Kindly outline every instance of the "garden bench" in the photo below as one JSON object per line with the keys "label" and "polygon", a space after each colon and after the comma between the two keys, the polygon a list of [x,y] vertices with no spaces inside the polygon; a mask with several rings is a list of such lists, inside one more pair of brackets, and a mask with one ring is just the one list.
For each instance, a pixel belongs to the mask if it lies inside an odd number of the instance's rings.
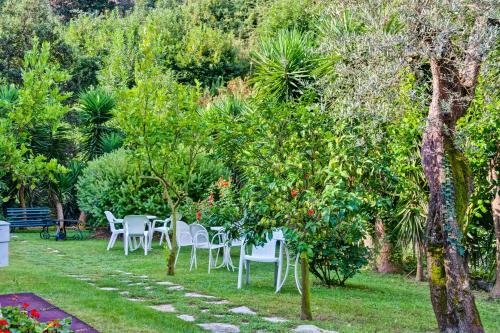
{"label": "garden bench", "polygon": [[75,220],[58,220],[53,218],[50,209],[47,207],[35,207],[31,208],[7,208],[7,212],[6,216],[12,231],[16,228],[31,228],[42,227],[40,234],[41,239],[49,239],[51,236],[48,228],[52,226],[57,226],[57,230],[54,236],[57,240],[62,240],[67,239],[66,227],[70,227],[75,231],[75,235],[70,238],[75,239],[83,239],[83,235],[78,225],[79,221]]}

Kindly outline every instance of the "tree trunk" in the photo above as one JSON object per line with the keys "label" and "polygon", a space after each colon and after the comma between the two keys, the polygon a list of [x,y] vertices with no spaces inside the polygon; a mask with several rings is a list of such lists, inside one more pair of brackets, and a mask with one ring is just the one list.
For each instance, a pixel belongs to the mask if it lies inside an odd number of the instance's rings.
{"label": "tree trunk", "polygon": [[416,256],[417,262],[416,274],[415,281],[420,282],[424,281],[423,261],[423,254],[424,250],[422,245],[417,243],[415,245]]}
{"label": "tree trunk", "polygon": [[18,196],[20,207],[21,208],[26,208],[25,191],[25,185],[21,183],[18,192]]}
{"label": "tree trunk", "polygon": [[87,217],[86,213],[84,211],[80,211],[80,214],[78,220],[84,227],[86,225]]}
{"label": "tree trunk", "polygon": [[392,249],[392,245],[387,238],[385,230],[385,226],[382,220],[377,218],[375,225],[375,231],[377,239],[379,249],[380,249],[379,255],[376,262],[376,268],[377,272],[382,273],[393,273],[397,271],[397,268],[391,263],[390,258],[391,253]]}
{"label": "tree trunk", "polygon": [[171,206],[172,213],[171,215],[172,237],[171,244],[172,248],[169,252],[168,254],[167,265],[168,275],[174,275],[175,273],[175,259],[177,252],[177,241],[176,237],[177,221],[177,215],[176,206],[172,205]]}
{"label": "tree trunk", "polygon": [[[440,331],[459,333],[480,333],[484,332],[469,281],[468,267],[463,244],[463,226],[471,188],[471,172],[463,153],[456,148],[454,139],[455,125],[457,121],[466,111],[474,94],[477,78],[469,86],[465,87],[457,69],[451,59],[444,57],[431,59],[432,81],[433,93],[422,146],[422,162],[425,174],[429,184],[430,198],[427,222],[427,233],[428,269],[431,300]],[[473,72],[477,75],[478,70]]]}
{"label": "tree trunk", "polygon": [[500,188],[497,169],[500,161],[500,143],[497,143],[497,152],[495,157],[489,161],[489,181],[493,186],[493,199],[491,204],[492,208],[492,213],[494,226],[495,230],[496,240],[496,281],[494,286],[489,295],[493,298],[500,298]]}
{"label": "tree trunk", "polygon": [[301,253],[301,268],[302,276],[301,285],[302,289],[301,300],[301,311],[300,318],[303,320],[312,320],[311,299],[310,281],[309,268],[308,258],[306,253]]}

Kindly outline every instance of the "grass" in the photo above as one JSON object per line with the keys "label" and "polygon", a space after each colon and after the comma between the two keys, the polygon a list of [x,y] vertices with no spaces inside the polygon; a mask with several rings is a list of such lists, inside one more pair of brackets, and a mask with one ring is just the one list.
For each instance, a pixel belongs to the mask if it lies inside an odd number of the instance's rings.
{"label": "grass", "polygon": [[[251,284],[239,291],[236,287],[237,273],[219,269],[207,274],[207,255],[200,250],[197,270],[189,272],[189,250],[184,248],[174,277],[165,274],[165,251],[156,245],[147,257],[136,251],[125,257],[120,241],[112,251],[106,251],[106,240],[68,241],[40,240],[37,234],[19,233],[11,242],[10,267],[0,269],[0,293],[34,292],[70,313],[74,314],[102,332],[200,332],[196,323],[215,322],[224,322],[239,325],[242,332],[255,332],[259,330],[270,332],[289,332],[301,322],[298,318],[300,297],[290,276],[281,293],[275,295],[272,283],[273,268],[265,264],[252,266]],[[417,283],[400,275],[381,275],[366,271],[348,281],[346,287],[328,289],[315,284],[312,289],[314,325],[339,332],[437,332],[436,323],[430,303],[427,283]],[[486,294],[476,293],[476,299],[486,332],[500,332],[500,302],[487,300]],[[204,300],[184,297],[185,291],[171,291],[167,286],[157,285],[154,281],[167,281],[184,286],[186,290],[215,296],[219,299],[230,300],[231,304],[214,305],[208,304]],[[228,314],[228,308],[244,305],[256,311],[259,316]],[[117,292],[101,290],[97,287],[113,287],[123,291],[130,291],[130,298],[144,298],[145,302],[131,302]],[[146,305],[171,304],[178,310],[175,314],[157,312]],[[262,320],[266,316],[276,316],[288,319],[287,323],[273,324]],[[175,316],[180,313],[193,315],[196,319],[195,323],[186,323]],[[78,280],[70,274],[85,276],[89,281]],[[237,251],[233,252],[233,261],[237,261]],[[128,275],[117,271],[133,273]]]}

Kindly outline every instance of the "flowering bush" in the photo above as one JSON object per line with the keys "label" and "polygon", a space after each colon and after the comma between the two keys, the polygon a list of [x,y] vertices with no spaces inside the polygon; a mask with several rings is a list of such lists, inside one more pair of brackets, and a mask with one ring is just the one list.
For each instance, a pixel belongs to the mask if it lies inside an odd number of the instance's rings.
{"label": "flowering bush", "polygon": [[32,308],[28,311],[29,305],[28,303],[24,303],[22,306],[18,307],[9,306],[0,308],[0,333],[75,333],[70,329],[71,323],[71,318],[67,318],[63,320],[53,320],[47,323],[39,322],[40,314],[37,309]]}
{"label": "flowering bush", "polygon": [[231,180],[227,180],[223,177],[220,177],[218,181],[213,184],[209,189],[205,199],[197,202],[188,202],[180,209],[186,221],[191,221],[208,226],[225,226],[228,230],[230,226],[241,219],[243,215],[234,186]]}

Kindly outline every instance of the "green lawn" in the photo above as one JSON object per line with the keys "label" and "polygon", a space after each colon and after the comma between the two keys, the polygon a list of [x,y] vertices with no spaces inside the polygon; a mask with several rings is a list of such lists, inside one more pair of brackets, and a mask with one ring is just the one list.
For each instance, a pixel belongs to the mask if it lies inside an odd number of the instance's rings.
{"label": "green lawn", "polygon": [[[165,252],[156,245],[147,257],[136,251],[124,257],[121,240],[112,251],[106,251],[107,240],[70,241],[60,242],[39,239],[37,234],[19,233],[11,241],[10,267],[0,269],[0,293],[34,292],[70,313],[76,315],[102,332],[198,332],[197,323],[224,322],[239,325],[242,332],[254,332],[264,329],[268,332],[289,332],[301,322],[297,318],[300,302],[300,298],[290,277],[281,293],[275,295],[272,284],[273,269],[268,265],[252,265],[251,285],[241,290],[236,289],[237,273],[221,269],[207,273],[207,255],[199,252],[199,269],[190,273],[188,269],[189,250],[183,249],[175,277],[165,275]],[[348,282],[346,287],[329,289],[314,285],[312,293],[314,324],[325,329],[335,330],[342,333],[351,332],[436,332],[436,324],[429,300],[427,283],[417,283],[398,275],[380,275],[369,272],[363,272]],[[477,301],[486,332],[500,332],[500,303],[487,300],[486,295],[478,292]],[[185,298],[186,291],[202,293],[230,301],[230,304],[212,305],[206,303],[204,299]],[[256,311],[258,316],[229,314],[227,309],[243,304]],[[171,304],[178,310],[175,314],[158,312],[146,306],[155,304]],[[103,291],[97,287],[113,287],[130,292],[129,298],[143,298],[145,302],[134,302],[114,291]],[[166,286],[156,284],[155,281],[168,281],[185,286],[185,291],[172,291]],[[263,320],[264,316],[277,316],[289,319],[286,323],[272,324]],[[196,318],[195,323],[187,323],[177,318],[176,314],[190,314]],[[90,279],[84,282],[68,275],[80,275]],[[237,254],[234,250],[233,259],[237,263]],[[128,285],[143,281],[142,285]],[[139,277],[147,274],[147,279]],[[118,271],[132,273],[127,275]]]}

